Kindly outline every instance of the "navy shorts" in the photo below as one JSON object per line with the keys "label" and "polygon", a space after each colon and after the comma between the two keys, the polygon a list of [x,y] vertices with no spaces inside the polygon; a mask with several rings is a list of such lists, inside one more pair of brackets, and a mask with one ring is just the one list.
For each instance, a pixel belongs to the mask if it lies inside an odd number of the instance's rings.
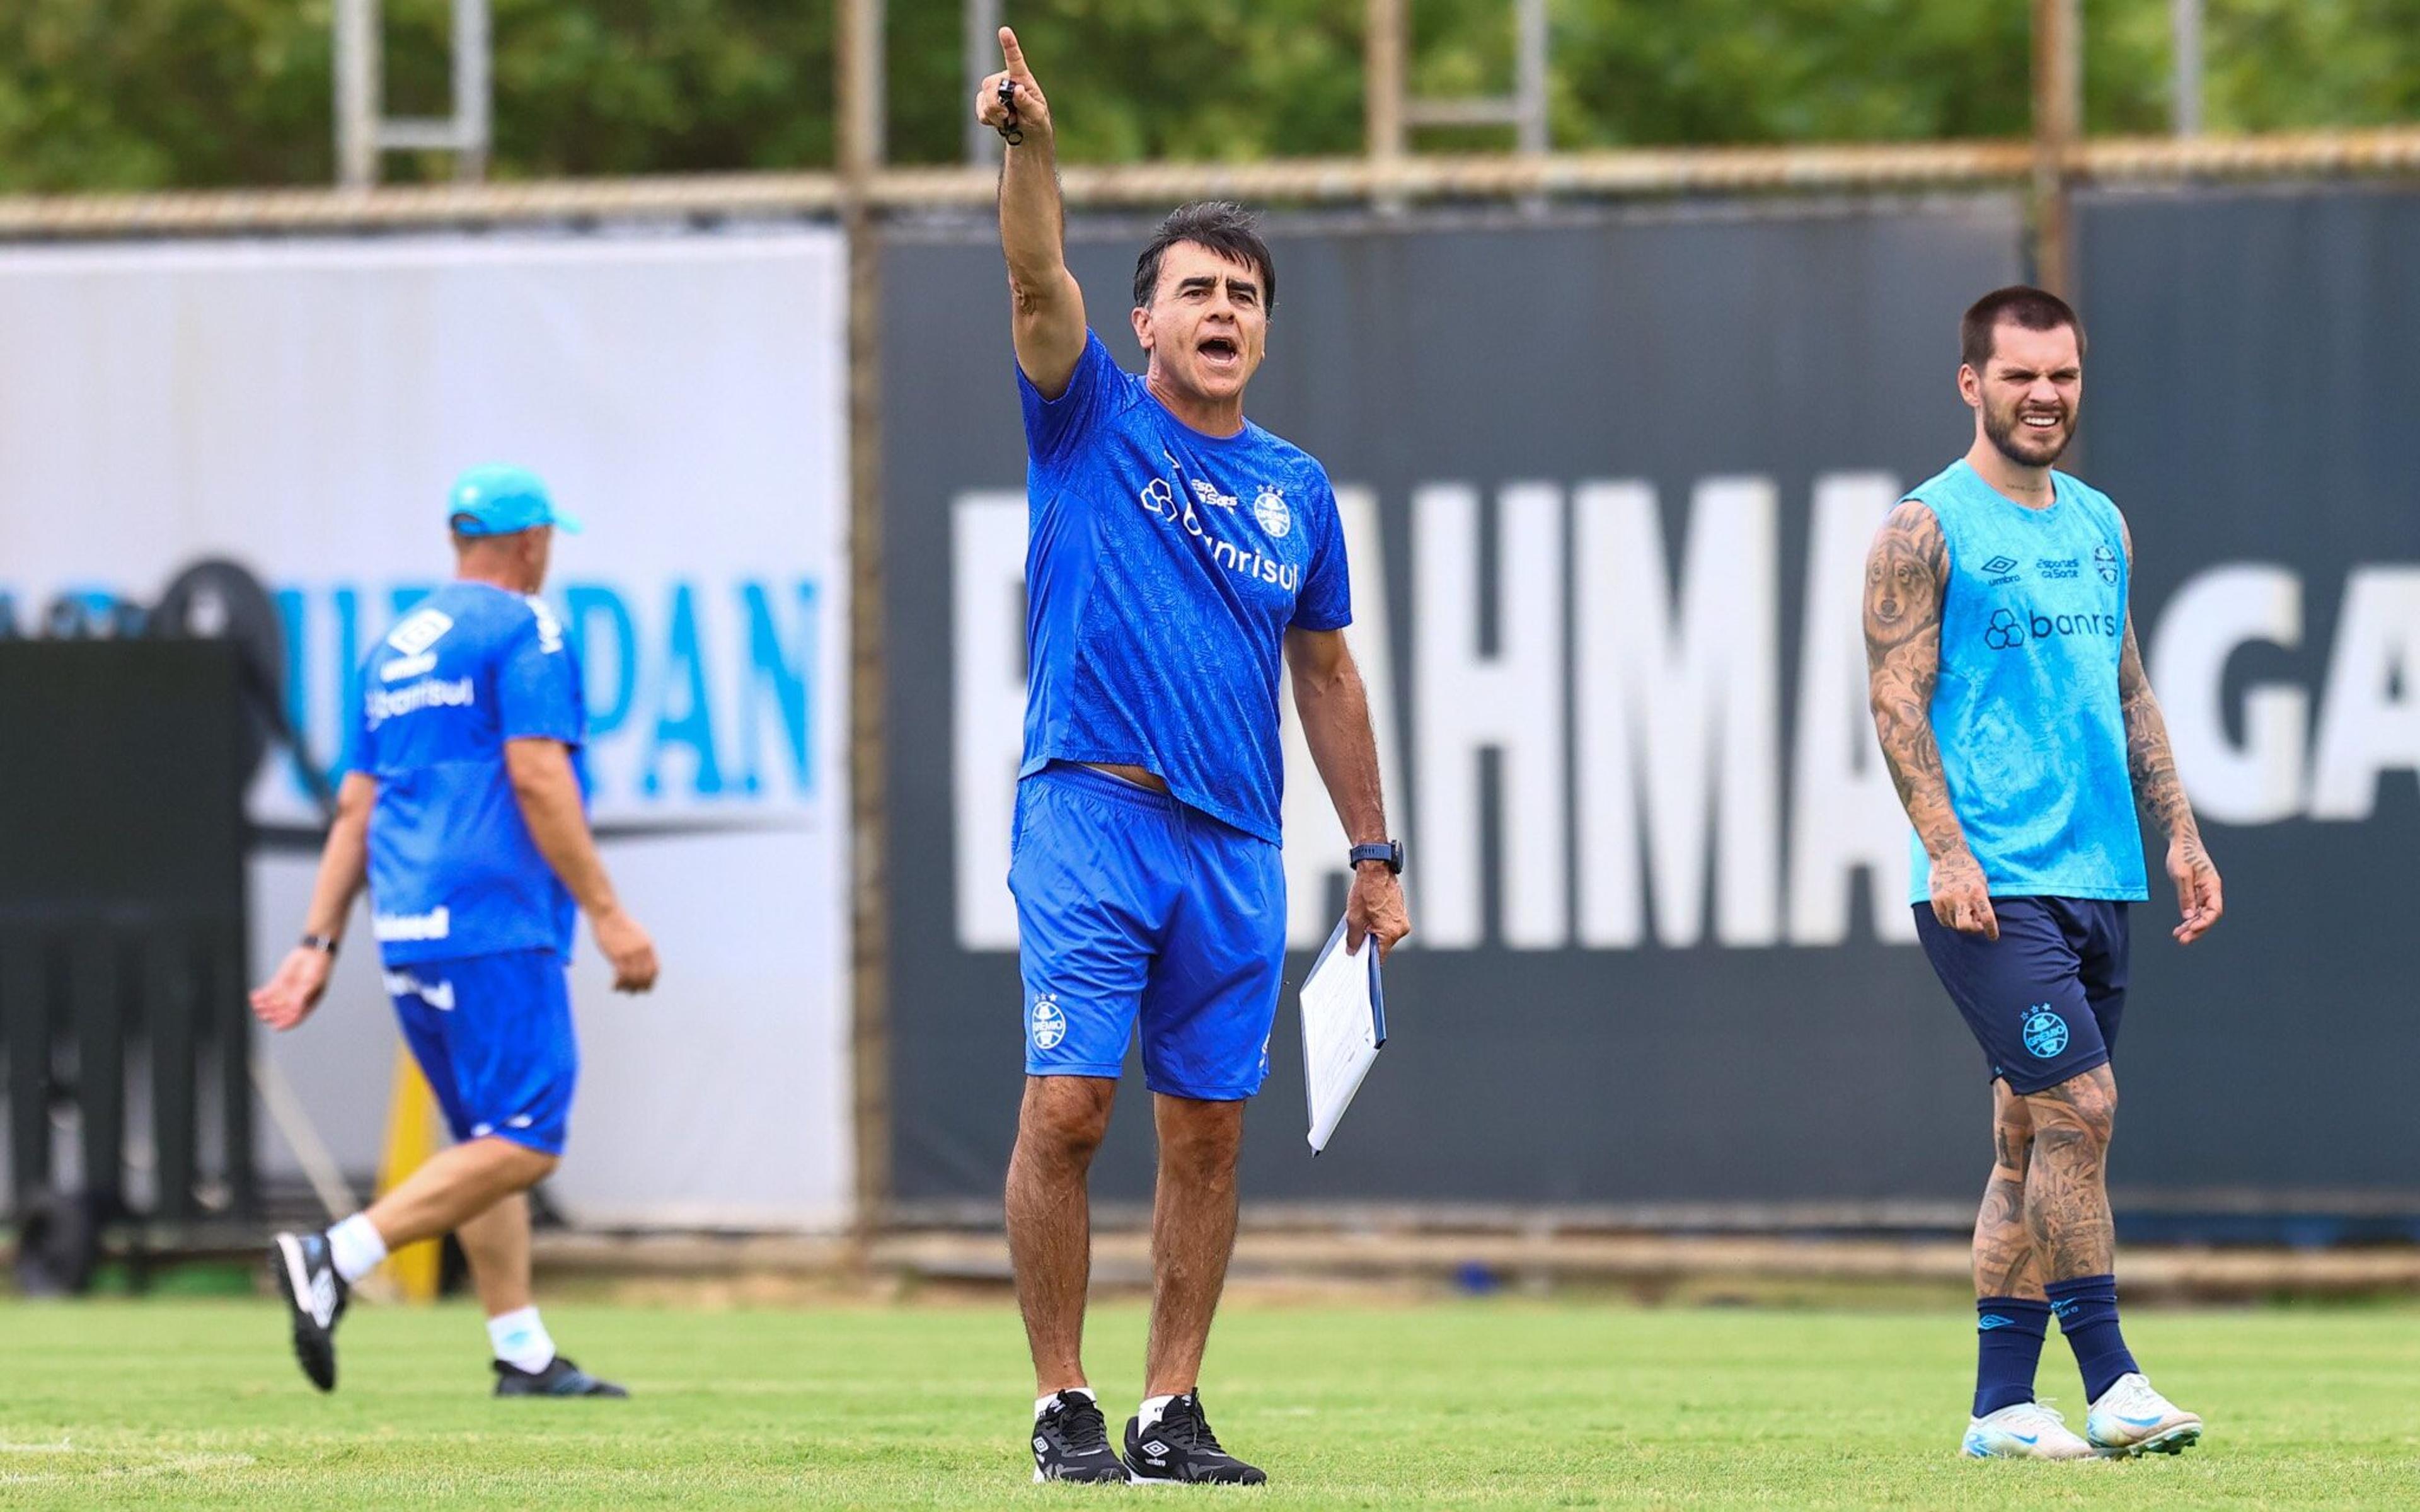
{"label": "navy shorts", "polygon": [[457,1142],[494,1135],[555,1157],[563,1153],[578,1066],[565,963],[551,950],[520,950],[447,961],[420,962],[387,969],[383,978],[408,1044],[429,1084]]}
{"label": "navy shorts", "polygon": [[1267,1074],[1267,1046],[1282,979],[1286,918],[1280,848],[1188,808],[1171,797],[1085,766],[1059,763],[1022,780],[1017,795],[1010,885],[1017,902],[1028,1074],[1117,1078],[1139,1023],[1146,1085],[1155,1092],[1204,1101],[1237,1101],[1254,1096]]}
{"label": "navy shorts", "polygon": [[2005,1079],[2018,1094],[2035,1094],[2109,1062],[2127,997],[2130,907],[2126,903],[2047,897],[1992,898],[2001,934],[1996,941],[1953,930],[1936,920],[1930,903],[1914,905],[1915,921],[1930,962],[1984,1050],[1993,1079]]}

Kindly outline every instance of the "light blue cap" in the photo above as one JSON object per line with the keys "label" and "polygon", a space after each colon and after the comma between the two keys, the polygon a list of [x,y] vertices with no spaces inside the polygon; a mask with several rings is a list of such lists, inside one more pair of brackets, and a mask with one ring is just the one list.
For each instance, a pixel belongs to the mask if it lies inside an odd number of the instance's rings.
{"label": "light blue cap", "polygon": [[582,528],[579,520],[556,508],[543,481],[526,468],[489,463],[469,469],[458,478],[449,495],[448,517],[454,532],[466,536],[487,536],[515,533],[547,524],[576,534]]}

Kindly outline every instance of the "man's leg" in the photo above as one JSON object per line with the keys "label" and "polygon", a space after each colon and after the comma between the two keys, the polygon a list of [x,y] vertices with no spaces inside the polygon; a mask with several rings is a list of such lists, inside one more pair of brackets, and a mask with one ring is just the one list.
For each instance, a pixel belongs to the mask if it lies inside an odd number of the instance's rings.
{"label": "man's leg", "polygon": [[1006,1226],[1018,1298],[1034,1365],[1038,1397],[1087,1385],[1080,1354],[1090,1265],[1088,1169],[1107,1129],[1118,1084],[1111,1078],[1032,1074],[1028,1078],[1005,1190]]}
{"label": "man's leg", "polygon": [[2105,1063],[2025,1099],[2037,1135],[2026,1183],[2026,1220],[2042,1270],[2045,1292],[2077,1361],[2089,1404],[2086,1436],[2105,1454],[2176,1453],[2198,1439],[2203,1423],[2152,1390],[2124,1341],[2119,1322],[2114,1265],[2114,1227],[2103,1177],[2117,1103],[2114,1077]]}
{"label": "man's leg", "polygon": [[531,1266],[531,1225],[527,1194],[518,1193],[499,1200],[483,1212],[458,1226],[455,1231],[466,1257],[484,1313],[491,1319],[533,1305]]}
{"label": "man's leg", "polygon": [[2105,1188],[2105,1161],[2114,1128],[2117,1092],[2111,1069],[2105,1063],[2024,1100],[2035,1136],[2024,1184],[2025,1222],[2045,1284],[2109,1274],[2114,1266],[2114,1226]]}
{"label": "man's leg", "polygon": [[2080,1458],[2089,1447],[2036,1407],[2035,1378],[2051,1317],[2024,1214],[2024,1196],[2034,1134],[2027,1103],[2000,1078],[1992,1083],[1994,1102],[1994,1163],[1974,1230],[1973,1261],[1978,1319],[1978,1361],[1973,1412],[1962,1448],[1974,1457]]}
{"label": "man's leg", "polygon": [[1208,1335],[1233,1247],[1238,1211],[1236,1167],[1243,1129],[1244,1102],[1210,1102],[1156,1093],[1155,1110],[1159,1153],[1153,1221],[1154,1295],[1146,1364],[1146,1397],[1187,1395],[1197,1388]]}
{"label": "man's leg", "polygon": [[1978,1213],[1973,1236],[1974,1279],[1978,1299],[1999,1297],[2043,1301],[2042,1279],[2024,1218],[2024,1197],[2034,1134],[2027,1100],[2014,1094],[2004,1078],[1993,1081],[1994,1164]]}
{"label": "man's leg", "polygon": [[[500,1137],[491,1136],[458,1142],[421,1165],[399,1185],[375,1201],[364,1213],[389,1250],[457,1230],[508,1198],[522,1193],[555,1171],[560,1158]],[[526,1270],[526,1205],[521,1210],[524,1277]]]}

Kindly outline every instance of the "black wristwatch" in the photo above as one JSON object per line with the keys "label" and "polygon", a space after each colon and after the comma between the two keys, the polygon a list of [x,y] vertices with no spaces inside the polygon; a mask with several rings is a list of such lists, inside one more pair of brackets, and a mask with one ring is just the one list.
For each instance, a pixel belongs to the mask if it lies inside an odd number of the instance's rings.
{"label": "black wristwatch", "polygon": [[1385,841],[1353,845],[1350,852],[1350,861],[1357,867],[1365,862],[1375,861],[1384,863],[1391,873],[1400,875],[1404,870],[1404,847],[1399,840],[1389,840]]}
{"label": "black wristwatch", "polygon": [[301,937],[299,944],[301,948],[317,950],[333,960],[338,952],[338,940],[335,936],[306,933]]}

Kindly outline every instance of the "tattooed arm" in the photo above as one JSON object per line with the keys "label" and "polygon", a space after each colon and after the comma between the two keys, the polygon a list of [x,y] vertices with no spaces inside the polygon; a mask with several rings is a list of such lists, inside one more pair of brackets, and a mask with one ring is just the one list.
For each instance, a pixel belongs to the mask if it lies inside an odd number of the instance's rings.
{"label": "tattooed arm", "polygon": [[[2145,672],[2130,610],[2126,621],[2119,672],[2119,688],[2133,788],[2138,804],[2154,818],[2170,841],[2165,867],[2177,889],[2181,919],[2172,933],[2181,943],[2192,943],[2219,920],[2224,907],[2220,877],[2203,843],[2195,819],[2177,772],[2163,715]],[[2133,560],[2130,530],[2124,532],[2129,566]]]}
{"label": "tattooed arm", "polygon": [[1998,928],[1986,880],[1967,844],[1950,800],[1930,711],[1938,674],[1942,606],[1949,567],[1946,542],[1931,509],[1911,499],[1897,505],[1879,531],[1867,560],[1863,611],[1871,705],[1883,751],[1901,802],[1931,860],[1932,912],[1947,927],[1997,939]]}

